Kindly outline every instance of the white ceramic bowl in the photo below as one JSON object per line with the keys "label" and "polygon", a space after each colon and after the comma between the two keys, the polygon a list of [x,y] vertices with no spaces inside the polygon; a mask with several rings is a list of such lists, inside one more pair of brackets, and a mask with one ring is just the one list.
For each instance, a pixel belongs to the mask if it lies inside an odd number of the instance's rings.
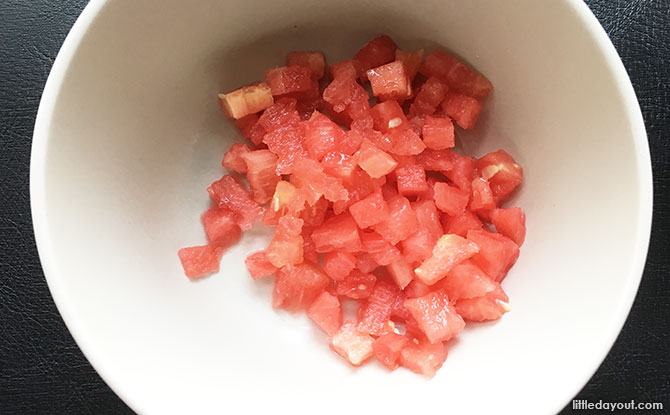
{"label": "white ceramic bowl", "polygon": [[[492,2],[487,0],[358,1],[138,0],[93,1],[75,24],[54,65],[41,102],[35,130],[31,170],[31,192],[34,224],[41,260],[54,299],[75,340],[101,376],[126,403],[140,413],[408,413],[550,413],[559,411],[583,386],[607,354],[627,315],[639,283],[647,250],[652,208],[651,166],[643,122],[631,84],[610,41],[581,0]],[[321,49],[332,62],[350,56],[371,37],[386,32],[406,49],[442,45],[463,56],[496,85],[478,127],[464,139],[467,150],[478,155],[504,147],[524,166],[526,181],[515,202],[526,210],[528,233],[519,261],[504,283],[514,309],[496,323],[469,327],[452,345],[445,365],[431,381],[401,369],[390,374],[377,363],[353,370],[327,348],[325,337],[307,319],[271,309],[271,281],[252,281],[242,264],[245,254],[264,245],[267,234],[258,226],[224,256],[220,274],[192,283],[184,277],[175,251],[180,247],[206,241],[198,217],[208,203],[207,185],[222,175],[221,157],[238,133],[220,113],[215,94],[263,77],[263,69],[280,64],[290,50]]]}

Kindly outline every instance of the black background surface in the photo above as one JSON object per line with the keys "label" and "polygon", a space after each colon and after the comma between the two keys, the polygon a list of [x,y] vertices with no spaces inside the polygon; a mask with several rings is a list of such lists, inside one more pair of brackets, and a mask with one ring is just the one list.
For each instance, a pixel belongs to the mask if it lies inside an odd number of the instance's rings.
{"label": "black background surface", "polygon": [[[103,382],[86,360],[72,339],[54,305],[42,273],[32,232],[29,195],[29,161],[34,121],[44,83],[64,38],[86,3],[82,0],[0,0],[0,391],[0,414],[64,413],[132,413]],[[648,134],[654,171],[654,211],[650,250],[642,282],[630,315],[618,339],[605,361],[577,398],[590,400],[663,402],[666,412],[670,412],[670,263],[668,259],[670,252],[670,143],[670,0],[587,0],[589,5],[612,39],[627,69],[639,99]],[[572,413],[567,406],[563,413]]]}

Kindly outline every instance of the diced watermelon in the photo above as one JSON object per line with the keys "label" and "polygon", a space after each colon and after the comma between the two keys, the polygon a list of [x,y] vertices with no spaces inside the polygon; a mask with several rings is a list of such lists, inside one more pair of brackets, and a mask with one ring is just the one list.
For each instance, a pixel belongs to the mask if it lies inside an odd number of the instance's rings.
{"label": "diced watermelon", "polygon": [[462,129],[472,129],[475,125],[479,117],[482,108],[482,104],[474,98],[465,95],[453,93],[448,93],[447,96],[441,105],[442,110],[458,124]]}
{"label": "diced watermelon", "polygon": [[451,216],[463,214],[469,200],[469,194],[455,187],[442,182],[437,182],[434,186],[434,199],[437,208]]}
{"label": "diced watermelon", "polygon": [[369,141],[364,140],[355,156],[358,161],[358,165],[373,178],[377,178],[385,176],[394,170],[398,163],[392,156],[377,147]]}
{"label": "diced watermelon", "polygon": [[472,181],[472,195],[470,205],[471,210],[477,213],[480,211],[488,212],[496,208],[496,206],[492,191],[487,180],[483,178],[477,178]]}
{"label": "diced watermelon", "polygon": [[492,222],[495,227],[497,232],[502,234],[513,240],[520,247],[524,242],[526,230],[525,223],[525,215],[521,209],[516,207],[505,209],[496,209],[490,213]]}
{"label": "diced watermelon", "polygon": [[468,233],[468,240],[457,235],[449,234],[443,235],[438,241],[433,249],[432,256],[424,261],[419,267],[415,269],[415,274],[420,281],[428,285],[432,285],[446,276],[449,271],[455,266],[476,254],[480,249],[477,244],[469,240],[470,233]]}
{"label": "diced watermelon", "polygon": [[324,55],[320,52],[312,51],[297,51],[295,52],[290,52],[287,57],[287,66],[300,65],[309,68],[313,78],[319,80],[324,76],[326,63]]}
{"label": "diced watermelon", "polygon": [[364,273],[355,268],[343,281],[337,281],[336,290],[337,295],[344,296],[355,299],[364,299],[369,297],[376,283],[377,279],[375,275],[368,273]]}
{"label": "diced watermelon", "polygon": [[310,68],[300,65],[294,65],[268,69],[265,74],[266,82],[270,87],[273,96],[280,96],[293,93],[309,91],[312,87],[312,73]]}
{"label": "diced watermelon", "polygon": [[235,119],[239,119],[245,116],[259,112],[271,106],[274,101],[270,86],[262,82],[243,87],[226,94],[219,94],[218,96],[222,110],[227,116]]}
{"label": "diced watermelon", "polygon": [[351,215],[345,212],[339,215],[327,219],[313,231],[311,237],[315,244],[317,252],[323,253],[341,250],[347,252],[357,252],[361,250],[362,246],[357,225]]}
{"label": "diced watermelon", "polygon": [[436,77],[429,77],[419,90],[413,102],[410,106],[409,113],[410,117],[418,115],[432,115],[445,98],[449,89],[447,85],[440,79]]}
{"label": "diced watermelon", "polygon": [[403,251],[407,261],[411,263],[423,261],[431,256],[433,248],[439,239],[443,234],[442,227],[439,218],[439,214],[433,201],[429,199],[412,203],[412,207],[417,217],[419,226],[417,231],[402,241]]}
{"label": "diced watermelon", "polygon": [[393,370],[398,366],[398,362],[402,349],[406,346],[409,339],[402,335],[392,332],[390,333],[386,333],[376,339],[373,343],[373,353],[376,359],[380,361],[383,365],[392,370]]}
{"label": "diced watermelon", "polygon": [[356,256],[352,253],[340,251],[332,251],[334,252],[329,252],[324,255],[324,263],[323,268],[326,274],[334,280],[341,281],[345,279],[353,270],[356,266]]}
{"label": "diced watermelon", "polygon": [[322,165],[315,160],[306,158],[297,161],[293,167],[293,173],[291,176],[291,182],[298,187],[305,190],[307,192],[307,201],[314,203],[322,196],[331,202],[347,199],[348,193],[342,184],[341,181],[325,173]]}
{"label": "diced watermelon", "polygon": [[351,180],[357,167],[356,161],[352,156],[336,151],[332,151],[324,155],[321,161],[323,167],[326,174],[343,180]]}
{"label": "diced watermelon", "polygon": [[406,72],[411,82],[413,80],[418,72],[423,60],[424,50],[422,49],[414,53],[407,52],[396,48],[395,57],[396,61],[400,61],[404,64]]}
{"label": "diced watermelon", "polygon": [[361,75],[362,71],[360,66],[360,62],[353,60],[344,60],[331,65],[330,68],[331,77],[334,79],[338,77],[347,77],[355,79]]}
{"label": "diced watermelon", "polygon": [[256,145],[262,141],[262,133],[260,137],[253,137],[257,134],[254,129],[257,124],[259,117],[256,113],[245,116],[239,119],[234,120],[235,124],[240,131],[242,137],[246,138],[250,140]]}
{"label": "diced watermelon", "polygon": [[458,300],[455,304],[456,311],[467,321],[486,321],[497,320],[506,312],[511,310],[508,297],[498,284],[496,289],[487,293],[483,296],[472,298]]}
{"label": "diced watermelon", "polygon": [[364,273],[370,273],[376,270],[379,266],[369,253],[365,252],[360,252],[356,254],[356,269]]}
{"label": "diced watermelon", "polygon": [[387,35],[381,35],[367,43],[364,47],[355,54],[354,59],[359,62],[364,73],[371,68],[377,67],[389,63],[395,59],[395,51],[398,47],[393,40]]}
{"label": "diced watermelon", "polygon": [[451,158],[452,168],[443,172],[458,188],[468,193],[469,194],[471,190],[471,184],[475,177],[475,161],[472,157],[461,155],[451,150],[448,154]]}
{"label": "diced watermelon", "polygon": [[241,157],[247,166],[247,175],[253,195],[254,200],[261,204],[269,202],[272,198],[277,184],[280,180],[280,176],[276,173],[277,165],[277,156],[269,150],[257,150],[244,153]]}
{"label": "diced watermelon", "polygon": [[395,101],[391,100],[378,103],[371,108],[370,112],[373,122],[373,126],[375,130],[385,133],[395,129],[404,130],[411,127],[400,105]]}
{"label": "diced watermelon", "polygon": [[361,232],[360,236],[364,251],[368,253],[375,261],[378,265],[383,266],[388,265],[401,258],[401,253],[396,247],[392,245],[376,232],[372,231],[370,232]]}
{"label": "diced watermelon", "polygon": [[209,245],[197,246],[182,248],[177,252],[186,276],[191,279],[202,277],[219,271],[220,261],[223,250]]}
{"label": "diced watermelon", "polygon": [[304,129],[300,122],[300,117],[296,108],[297,103],[295,99],[284,98],[279,100],[273,105],[264,111],[259,119],[258,124],[266,130],[263,140],[270,150],[278,156],[277,172],[281,174],[290,174],[295,161],[307,157],[307,152],[304,146]]}
{"label": "diced watermelon", "polygon": [[487,154],[476,161],[476,166],[483,178],[488,180],[495,198],[498,203],[506,199],[518,185],[520,185],[523,179],[523,169],[510,155],[503,150],[499,150]]}
{"label": "diced watermelon", "polygon": [[273,265],[267,258],[265,251],[260,251],[250,254],[245,260],[245,264],[247,268],[253,279],[258,279],[272,275],[276,272],[278,268]]}
{"label": "diced watermelon", "polygon": [[450,119],[441,117],[435,117],[427,115],[422,129],[423,143],[429,148],[436,150],[441,150],[454,147],[455,143],[454,128],[453,123]]}
{"label": "diced watermelon", "polygon": [[251,195],[237,178],[229,174],[223,176],[220,180],[213,182],[207,190],[213,200],[217,203],[219,207],[225,208],[233,212],[236,216],[236,220],[242,231],[250,229],[253,223],[260,221],[263,217],[264,212],[264,208],[252,199]]}
{"label": "diced watermelon", "polygon": [[273,294],[273,307],[278,308],[283,308],[289,311],[295,311],[306,309],[321,293],[329,284],[330,280],[325,274],[314,265],[307,263],[292,266],[291,265],[283,267],[277,272]]}
{"label": "diced watermelon", "polygon": [[303,262],[303,239],[301,235],[304,220],[287,215],[280,218],[273,238],[270,243],[266,251],[266,257],[271,264],[278,268],[286,266],[299,264]]}
{"label": "diced watermelon", "polygon": [[342,322],[342,315],[340,302],[337,297],[325,291],[324,291],[314,300],[307,310],[308,317],[312,320],[329,336],[333,336],[338,332]]}
{"label": "diced watermelon", "polygon": [[519,248],[512,240],[503,235],[482,230],[472,230],[467,232],[467,239],[474,242],[480,249],[478,253],[472,257],[472,261],[477,265],[492,279],[499,282],[504,278],[510,268],[516,261],[519,255]]}
{"label": "diced watermelon", "polygon": [[359,130],[353,128],[346,132],[345,136],[338,146],[338,150],[343,153],[349,155],[353,155],[359,148],[365,137]]}
{"label": "diced watermelon", "polygon": [[[427,149],[417,156],[417,160],[422,167],[427,171],[444,171],[442,172],[450,171],[454,166],[452,161],[453,157],[453,153],[450,149],[440,150]],[[473,175],[474,173],[474,167],[473,169]]]}
{"label": "diced watermelon", "polygon": [[428,184],[426,180],[426,176],[425,171],[419,163],[415,156],[407,156],[399,158],[399,163],[394,172],[396,179],[398,191],[404,196],[414,196],[428,191]]}
{"label": "diced watermelon", "polygon": [[386,267],[388,272],[400,289],[404,289],[414,278],[414,272],[410,264],[402,256],[399,259],[393,262]]}
{"label": "diced watermelon", "polygon": [[378,190],[361,200],[352,204],[349,208],[349,211],[359,227],[362,229],[368,228],[377,224],[385,220],[389,217],[389,209],[387,204],[382,195],[381,190]]}
{"label": "diced watermelon", "polygon": [[338,332],[332,337],[330,345],[331,349],[348,361],[351,365],[356,366],[360,365],[372,356],[373,352],[372,345],[375,339],[368,334],[358,331],[355,324],[350,321],[346,321],[340,328]]}
{"label": "diced watermelon", "polygon": [[312,230],[305,226],[304,225],[302,234],[303,238],[303,257],[305,261],[315,264],[319,262],[319,254],[316,250],[315,245],[311,237]]}
{"label": "diced watermelon", "polygon": [[323,98],[330,113],[338,121],[347,127],[352,121],[367,116],[369,109],[368,94],[362,86],[356,82],[356,80],[347,76],[339,76],[334,79],[326,88],[323,93]]}
{"label": "diced watermelon", "polygon": [[389,217],[385,220],[375,225],[373,229],[385,238],[389,242],[394,245],[405,239],[410,235],[417,231],[419,224],[415,214],[408,199],[400,195],[396,195],[387,200],[389,211]]}
{"label": "diced watermelon", "polygon": [[430,54],[426,56],[424,63],[420,68],[420,72],[427,77],[434,76],[444,79],[452,89],[477,99],[483,99],[487,97],[493,88],[489,80],[483,76],[474,72],[465,65],[465,63],[453,56],[437,50],[433,50]]}
{"label": "diced watermelon", "polygon": [[321,196],[312,206],[308,205],[304,208],[300,214],[300,218],[304,221],[305,226],[316,226],[320,225],[324,221],[329,205],[328,201]]}
{"label": "diced watermelon", "polygon": [[426,340],[413,339],[407,342],[406,346],[402,349],[399,360],[401,365],[416,373],[432,378],[443,364],[447,357],[447,347],[442,343],[432,344]]}
{"label": "diced watermelon", "polygon": [[458,315],[454,306],[449,303],[449,299],[446,293],[442,290],[431,292],[424,296],[406,300],[405,306],[416,320],[420,328],[430,342],[433,344],[449,340],[462,331],[465,326],[463,319]]}
{"label": "diced watermelon", "polygon": [[447,294],[451,301],[455,301],[464,298],[480,297],[491,291],[495,290],[498,284],[490,279],[480,267],[476,266],[472,261],[467,260],[453,268],[444,279],[440,281],[439,285]]}
{"label": "diced watermelon", "polygon": [[412,94],[411,80],[402,61],[396,61],[370,69],[366,73],[371,85],[372,91],[374,96],[383,101],[388,100],[404,100],[410,98]]}
{"label": "diced watermelon", "polygon": [[396,155],[405,156],[417,155],[423,152],[426,148],[426,146],[418,135],[410,128],[395,128],[386,133],[383,137],[390,143],[389,152]]}
{"label": "diced watermelon", "polygon": [[212,207],[202,214],[201,218],[208,240],[210,246],[226,249],[235,244],[240,240],[241,230],[236,221],[236,215],[231,211],[224,208]]}
{"label": "diced watermelon", "polygon": [[392,309],[397,295],[398,289],[394,284],[384,281],[378,281],[368,299],[359,311],[358,328],[359,331],[366,332],[376,337],[392,331],[393,327],[390,321]]}
{"label": "diced watermelon", "polygon": [[483,228],[483,224],[477,215],[466,209],[462,214],[455,216],[446,216],[442,222],[445,233],[454,234],[464,237],[466,236],[468,231],[473,230],[478,230]]}
{"label": "diced watermelon", "polygon": [[425,284],[419,280],[415,279],[406,287],[404,291],[408,299],[409,298],[415,298],[424,296],[428,294],[432,291],[433,287]]}
{"label": "diced watermelon", "polygon": [[345,134],[341,127],[340,127],[323,114],[319,112],[314,112],[309,120],[304,122],[305,138],[305,147],[310,157],[320,161],[325,154],[335,149],[343,139]]}
{"label": "diced watermelon", "polygon": [[250,147],[241,143],[233,143],[229,149],[225,154],[222,162],[222,166],[227,169],[231,171],[237,172],[243,174],[247,172],[247,166],[242,156],[244,154],[253,150]]}

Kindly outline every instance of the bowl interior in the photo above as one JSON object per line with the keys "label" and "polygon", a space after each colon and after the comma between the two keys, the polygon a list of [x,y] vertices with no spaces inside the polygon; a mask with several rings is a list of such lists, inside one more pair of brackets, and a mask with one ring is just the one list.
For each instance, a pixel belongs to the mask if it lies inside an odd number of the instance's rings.
{"label": "bowl interior", "polygon": [[[638,107],[630,100],[629,85],[585,7],[576,1],[541,2],[526,0],[496,4],[485,0],[457,1],[380,2],[299,0],[267,2],[204,0],[196,2],[151,0],[93,3],[86,12],[89,24],[76,26],[74,37],[82,37],[69,62],[56,63],[62,79],[47,86],[58,93],[42,107],[35,141],[44,157],[34,162],[32,180],[38,242],[47,277],[61,312],[82,349],[113,389],[137,411],[155,413],[195,413],[245,408],[246,413],[283,407],[302,414],[329,402],[325,412],[339,412],[354,405],[359,410],[398,411],[447,407],[460,414],[515,407],[518,413],[558,411],[588,379],[611,345],[627,313],[638,282],[648,234],[649,179]],[[219,274],[194,283],[183,276],[176,253],[178,248],[206,242],[198,217],[209,203],[206,187],[222,175],[221,158],[228,146],[239,138],[234,126],[220,114],[215,94],[264,77],[264,69],[281,64],[290,50],[323,50],[331,63],[352,56],[366,41],[380,33],[390,34],[404,50],[442,46],[460,55],[491,79],[495,87],[476,130],[461,136],[465,151],[479,155],[504,147],[524,168],[527,180],[511,204],[520,205],[527,213],[528,234],[519,260],[504,282],[513,310],[495,324],[471,324],[452,346],[444,368],[430,381],[402,369],[390,374],[377,363],[353,370],[329,350],[324,335],[304,317],[271,309],[272,280],[253,282],[242,263],[245,255],[265,245],[269,232],[258,225],[224,256]]]}

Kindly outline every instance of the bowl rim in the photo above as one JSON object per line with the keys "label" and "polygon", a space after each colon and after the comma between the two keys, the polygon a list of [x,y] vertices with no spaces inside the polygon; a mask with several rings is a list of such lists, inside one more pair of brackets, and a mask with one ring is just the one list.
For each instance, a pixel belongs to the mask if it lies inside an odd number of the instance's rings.
{"label": "bowl rim", "polygon": [[[30,165],[30,196],[33,227],[38,253],[46,281],[57,308],[74,340],[91,365],[117,396],[135,412],[143,413],[146,408],[138,396],[122,386],[122,377],[113,375],[105,358],[92,347],[88,335],[81,327],[80,321],[68,301],[68,294],[62,283],[62,274],[58,268],[57,261],[49,243],[49,232],[47,216],[48,206],[45,195],[45,172],[52,115],[60,94],[62,85],[70,64],[89,28],[96,21],[109,0],[91,0],[85,7],[68,34],[55,60],[44,88],[36,118],[33,136]],[[639,185],[638,227],[634,237],[634,255],[628,275],[626,291],[616,311],[609,322],[608,336],[602,340],[599,351],[593,356],[592,363],[575,376],[578,380],[569,388],[565,388],[564,395],[552,410],[556,413],[563,409],[589,381],[604,360],[617,338],[628,316],[637,292],[644,269],[650,240],[653,206],[653,189],[651,159],[645,126],[638,100],[623,63],[607,34],[589,7],[581,0],[562,0],[574,9],[576,17],[587,30],[601,51],[619,89],[632,130]]]}

